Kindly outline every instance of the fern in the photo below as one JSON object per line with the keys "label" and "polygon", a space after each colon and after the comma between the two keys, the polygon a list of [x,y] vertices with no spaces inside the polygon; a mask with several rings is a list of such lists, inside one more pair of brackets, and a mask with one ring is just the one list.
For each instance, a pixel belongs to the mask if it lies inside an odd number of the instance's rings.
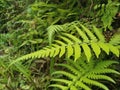
{"label": "fern", "polygon": [[[91,85],[98,86],[98,87],[103,89],[105,90],[109,90],[107,86],[105,86],[102,82],[101,84],[100,80],[104,80],[109,81],[113,83],[115,83],[115,82],[111,77],[106,75],[106,73],[120,74],[120,73],[114,70],[109,68],[110,65],[118,63],[116,61],[112,61],[108,60],[104,61],[98,61],[92,60],[88,63],[84,60],[79,60],[75,62],[72,60],[68,60],[69,63],[67,64],[57,64],[57,66],[62,67],[66,68],[65,69],[65,71],[61,71],[63,70],[53,72],[52,74],[54,78],[51,79],[52,82],[54,82],[54,84],[52,84],[48,87],[56,87],[61,89],[62,90],[80,90],[82,89],[87,90],[91,90],[93,89],[89,86]],[[96,73],[97,72],[99,73]],[[62,76],[59,76],[60,75]],[[74,88],[76,89],[73,89]]]}
{"label": "fern", "polygon": [[80,57],[81,57],[81,53],[85,53],[86,57],[88,61],[91,59],[93,53],[95,54],[97,58],[98,58],[101,52],[102,51],[103,51],[107,54],[109,55],[110,51],[111,52],[117,56],[118,58],[119,56],[119,48],[117,46],[113,46],[118,42],[112,43],[106,42],[104,37],[102,33],[94,26],[92,27],[93,31],[89,30],[88,28],[81,24],[76,24],[78,25],[72,24],[72,27],[74,27],[74,30],[76,34],[77,32],[76,36],[68,32],[69,33],[65,32],[61,32],[61,33],[57,35],[57,40],[54,40],[54,43],[56,44],[51,44],[51,46],[44,47],[44,48],[38,51],[25,55],[21,57],[16,60],[13,61],[10,65],[10,66],[16,62],[23,60],[26,60],[31,58],[33,59],[37,58],[50,57],[54,57],[58,55],[60,57],[61,57],[66,54],[67,58],[71,58],[69,57],[73,56],[75,61]]}

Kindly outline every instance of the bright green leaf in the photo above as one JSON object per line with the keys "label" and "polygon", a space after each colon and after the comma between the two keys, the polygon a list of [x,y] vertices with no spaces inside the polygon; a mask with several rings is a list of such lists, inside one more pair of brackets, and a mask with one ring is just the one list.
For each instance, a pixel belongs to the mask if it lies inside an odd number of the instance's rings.
{"label": "bright green leaf", "polygon": [[104,51],[109,55],[109,48],[107,44],[105,43],[99,42],[98,44],[103,50]]}
{"label": "bright green leaf", "polygon": [[97,58],[98,58],[101,51],[99,46],[98,45],[98,44],[93,42],[92,44],[91,42],[91,46]]}
{"label": "bright green leaf", "polygon": [[75,60],[74,58],[75,61],[80,57],[81,53],[81,49],[79,44],[75,44],[74,47],[74,56]]}
{"label": "bright green leaf", "polygon": [[61,46],[60,50],[61,49],[59,56],[60,58],[65,52],[65,46]]}
{"label": "bright green leaf", "polygon": [[88,61],[90,60],[91,56],[91,51],[89,47],[85,42],[83,45],[82,43],[82,47],[86,56]]}
{"label": "bright green leaf", "polygon": [[72,54],[73,56],[73,49],[71,45],[69,44],[67,47],[67,58],[69,58]]}

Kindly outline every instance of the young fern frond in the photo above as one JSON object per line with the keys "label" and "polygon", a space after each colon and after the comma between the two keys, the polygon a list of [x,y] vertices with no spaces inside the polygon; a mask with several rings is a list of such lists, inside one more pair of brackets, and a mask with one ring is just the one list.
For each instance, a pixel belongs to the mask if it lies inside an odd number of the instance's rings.
{"label": "young fern frond", "polygon": [[[60,57],[66,54],[67,58],[74,57],[75,62],[80,56],[81,58],[81,53],[85,53],[86,57],[88,61],[90,60],[93,53],[95,54],[97,58],[98,58],[101,53],[101,51],[103,51],[107,54],[109,55],[110,51],[111,52],[117,56],[118,58],[119,56],[119,49],[115,43],[110,43],[105,42],[105,39],[102,33],[94,26],[93,25],[93,29],[92,31],[88,29],[88,28],[83,25],[78,23],[76,25],[75,23],[70,26],[71,27],[73,27],[75,33],[71,34],[73,33],[67,32],[69,33],[65,32],[62,32],[58,34],[57,35],[57,40],[54,40],[53,44],[49,45],[51,46],[44,47],[44,48],[40,50],[23,56],[12,62],[11,65],[18,61],[23,60],[29,59],[32,58],[32,59],[37,58],[50,57],[54,57],[58,55]],[[56,27],[55,30],[53,30],[53,32],[58,31],[62,31],[62,26],[54,26]],[[52,30],[51,29],[49,33],[52,32]],[[53,35],[52,33],[49,35]],[[51,40],[50,41],[51,43]]]}
{"label": "young fern frond", "polygon": [[[64,90],[64,89],[65,86],[66,88],[65,90],[73,90],[73,89],[71,89],[71,86],[77,89],[75,89],[76,90],[83,89],[87,90],[91,90],[93,89],[89,86],[91,85],[96,86],[105,90],[109,90],[109,88],[107,86],[100,82],[100,80],[104,80],[109,81],[113,83],[115,83],[115,81],[109,76],[105,74],[108,73],[120,74],[120,73],[114,70],[109,67],[110,65],[118,63],[115,61],[109,61],[111,60],[102,61],[90,60],[90,62],[89,63],[84,60],[79,60],[75,62],[72,60],[68,60],[69,63],[65,64],[57,64],[58,67],[62,67],[65,68],[63,72],[62,70],[53,72],[52,75],[54,78],[50,80],[53,82],[55,82],[48,87],[56,87],[62,89],[60,90]],[[96,73],[97,70],[100,73]],[[63,88],[61,88],[57,86],[61,86]],[[81,70],[81,68],[83,69],[85,70]],[[102,71],[101,69],[102,66]],[[60,77],[59,75],[60,75],[61,75]],[[58,79],[58,75],[59,77]]]}

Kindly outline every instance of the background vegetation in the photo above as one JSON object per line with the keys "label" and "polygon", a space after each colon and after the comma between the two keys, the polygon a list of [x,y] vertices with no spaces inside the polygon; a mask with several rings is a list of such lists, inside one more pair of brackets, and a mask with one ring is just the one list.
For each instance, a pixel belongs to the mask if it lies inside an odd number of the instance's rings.
{"label": "background vegetation", "polygon": [[61,90],[109,90],[120,90],[120,57],[119,59],[120,51],[120,0],[0,0],[0,90]]}

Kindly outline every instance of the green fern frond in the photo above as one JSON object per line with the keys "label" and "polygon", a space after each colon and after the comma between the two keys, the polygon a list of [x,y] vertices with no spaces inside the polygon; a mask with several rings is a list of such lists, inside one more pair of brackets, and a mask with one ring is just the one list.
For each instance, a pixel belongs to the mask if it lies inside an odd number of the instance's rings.
{"label": "green fern frond", "polygon": [[[74,59],[76,62],[78,58],[81,57],[82,52],[83,53],[85,54],[88,61],[91,59],[93,53],[95,54],[97,58],[98,58],[101,52],[102,51],[103,51],[107,54],[109,55],[110,51],[111,52],[117,56],[118,58],[120,53],[119,50],[119,48],[113,44],[105,42],[104,40],[105,40],[102,34],[103,33],[100,33],[99,29],[98,29],[94,26],[93,25],[93,30],[89,30],[88,28],[81,24],[76,23],[78,24],[77,25],[73,24],[72,23],[71,27],[73,26],[74,27],[74,31],[79,32],[75,35],[70,33],[64,32],[57,35],[57,40],[54,40],[54,44],[49,45],[51,46],[44,47],[44,48],[40,50],[27,55],[25,55],[22,57],[18,58],[18,59],[13,61],[10,65],[11,65],[18,61],[23,60],[30,59],[30,58],[34,59],[35,58],[52,57],[58,56],[61,57],[66,54],[67,58],[74,57]],[[58,28],[54,30],[53,31],[53,32],[62,30],[62,26],[55,26]],[[57,29],[59,29],[60,27],[60,30]],[[52,30],[49,32],[50,33]]]}
{"label": "green fern frond", "polygon": [[[52,80],[54,83],[49,86],[54,87],[58,88],[57,87],[58,84],[58,86],[61,85],[62,87],[66,87],[66,90],[67,90],[71,89],[70,85],[71,86],[75,88],[75,90],[83,89],[87,90],[91,90],[93,89],[89,87],[92,85],[93,86],[96,86],[105,90],[109,90],[109,88],[103,83],[99,82],[102,80],[106,81],[110,81],[110,82],[114,83],[116,82],[112,79],[113,78],[109,76],[108,77],[109,73],[120,74],[120,73],[115,70],[110,68],[109,66],[113,64],[118,64],[116,63],[118,62],[109,60],[105,61],[100,61],[90,60],[90,62],[89,63],[84,60],[78,60],[75,62],[72,60],[68,60],[68,64],[57,64],[58,68],[59,66],[65,68],[63,72],[62,70],[53,72],[52,75],[54,78]],[[85,70],[81,70],[81,68],[83,69]],[[97,68],[100,67],[102,68]],[[55,86],[50,86],[53,85]],[[63,90],[65,89],[60,89]],[[100,66],[101,65],[103,66]]]}

